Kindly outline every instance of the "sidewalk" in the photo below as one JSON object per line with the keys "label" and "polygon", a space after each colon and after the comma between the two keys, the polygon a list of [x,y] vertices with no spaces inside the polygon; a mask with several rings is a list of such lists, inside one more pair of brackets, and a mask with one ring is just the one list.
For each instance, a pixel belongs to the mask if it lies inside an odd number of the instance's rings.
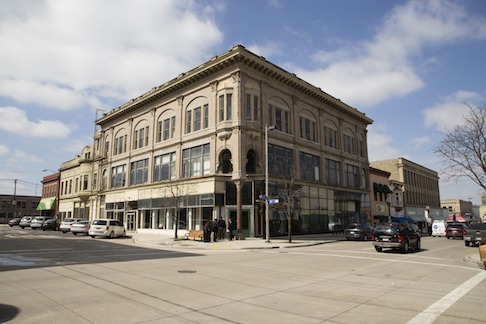
{"label": "sidewalk", "polygon": [[[243,240],[231,240],[226,239],[215,242],[203,242],[198,240],[179,238],[175,240],[173,235],[147,233],[137,233],[135,232],[131,234],[133,242],[138,245],[154,248],[186,248],[206,250],[238,250],[291,248],[309,246],[344,241],[345,239],[343,234],[332,234],[328,233],[324,234],[300,235],[296,235],[292,236],[292,243],[288,243],[288,237],[284,236],[276,237],[271,237],[270,243],[261,238],[246,238]],[[479,256],[478,250],[472,249],[475,252],[465,256],[464,261],[477,264],[479,268],[484,269],[484,265]]]}
{"label": "sidewalk", "polygon": [[230,250],[253,249],[291,248],[296,247],[309,246],[334,242],[346,240],[342,234],[336,234],[338,235],[328,234],[298,235],[292,236],[292,242],[288,243],[288,237],[284,236],[278,237],[271,237],[270,243],[261,238],[246,238],[243,240],[231,240],[226,239],[215,242],[202,242],[198,240],[179,238],[175,240],[173,236],[161,234],[145,233],[131,233],[133,242],[139,245],[150,247],[167,248],[189,248],[211,250]]}

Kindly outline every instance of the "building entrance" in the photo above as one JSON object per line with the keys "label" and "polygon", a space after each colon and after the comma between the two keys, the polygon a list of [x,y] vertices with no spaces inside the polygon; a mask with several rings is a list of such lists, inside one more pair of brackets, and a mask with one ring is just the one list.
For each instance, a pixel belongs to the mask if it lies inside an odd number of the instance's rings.
{"label": "building entrance", "polygon": [[136,213],[134,212],[127,212],[126,217],[126,230],[129,231],[135,231],[136,229]]}
{"label": "building entrance", "polygon": [[[248,237],[250,236],[250,232],[249,227],[250,222],[249,218],[250,214],[248,210],[243,210],[242,213],[242,233],[244,237]],[[230,213],[230,217],[234,223],[235,224],[237,224],[237,214],[236,210],[231,210]]]}

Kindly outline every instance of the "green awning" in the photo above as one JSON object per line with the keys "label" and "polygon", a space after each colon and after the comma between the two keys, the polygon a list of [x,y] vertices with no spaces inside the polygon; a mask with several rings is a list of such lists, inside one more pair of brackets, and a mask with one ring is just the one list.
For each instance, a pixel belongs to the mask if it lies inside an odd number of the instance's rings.
{"label": "green awning", "polygon": [[54,197],[50,198],[42,198],[37,207],[37,210],[52,210],[56,199],[57,198]]}
{"label": "green awning", "polygon": [[388,186],[386,185],[375,183],[374,184],[374,192],[384,193],[385,194],[392,193],[392,192]]}

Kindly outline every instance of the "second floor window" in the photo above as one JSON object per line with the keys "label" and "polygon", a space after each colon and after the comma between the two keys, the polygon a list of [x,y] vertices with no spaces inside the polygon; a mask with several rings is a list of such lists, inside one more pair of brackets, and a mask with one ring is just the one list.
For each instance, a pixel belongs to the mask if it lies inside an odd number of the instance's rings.
{"label": "second floor window", "polygon": [[359,168],[356,166],[348,164],[346,164],[345,167],[345,173],[346,185],[350,187],[360,188],[359,187],[360,183],[359,182],[360,177],[359,174]]}
{"label": "second floor window", "polygon": [[111,188],[114,188],[125,187],[126,175],[125,165],[119,165],[121,166],[112,167],[111,172]]}
{"label": "second floor window", "polygon": [[319,156],[317,156],[302,152],[300,152],[300,159],[301,175],[302,179],[306,180],[319,181],[320,160]]}
{"label": "second floor window", "polygon": [[330,159],[326,159],[326,167],[327,183],[333,185],[340,185],[341,183],[341,174],[340,170],[341,166],[339,161],[335,161]]}
{"label": "second floor window", "polygon": [[197,146],[183,150],[183,176],[185,177],[198,176],[205,175],[210,173],[210,144],[205,144],[203,145]]}
{"label": "second floor window", "polygon": [[173,179],[175,178],[176,156],[176,152],[165,154],[155,157],[154,162],[154,182],[159,181]]}
{"label": "second floor window", "polygon": [[133,185],[147,183],[148,179],[148,159],[144,159],[139,161],[133,162],[131,163],[130,180],[130,185]]}
{"label": "second floor window", "polygon": [[293,164],[293,150],[288,148],[283,147],[271,144],[269,144],[268,149],[269,174],[275,176],[286,177],[291,176],[292,172]]}

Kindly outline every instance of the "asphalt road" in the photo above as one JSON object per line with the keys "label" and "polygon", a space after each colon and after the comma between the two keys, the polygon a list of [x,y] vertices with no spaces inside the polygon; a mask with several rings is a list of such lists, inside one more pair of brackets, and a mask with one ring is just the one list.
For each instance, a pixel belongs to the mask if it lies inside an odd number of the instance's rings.
{"label": "asphalt road", "polygon": [[46,232],[0,226],[0,320],[15,323],[388,323],[486,323],[486,313],[482,308],[486,303],[486,271],[467,259],[468,254],[477,253],[477,248],[465,247],[462,240],[447,240],[443,238],[423,237],[421,252],[404,254],[393,252],[376,253],[370,242],[339,242],[308,247],[260,250],[229,250],[153,249],[136,246],[131,239],[122,238],[111,240],[74,236],[69,233]]}

